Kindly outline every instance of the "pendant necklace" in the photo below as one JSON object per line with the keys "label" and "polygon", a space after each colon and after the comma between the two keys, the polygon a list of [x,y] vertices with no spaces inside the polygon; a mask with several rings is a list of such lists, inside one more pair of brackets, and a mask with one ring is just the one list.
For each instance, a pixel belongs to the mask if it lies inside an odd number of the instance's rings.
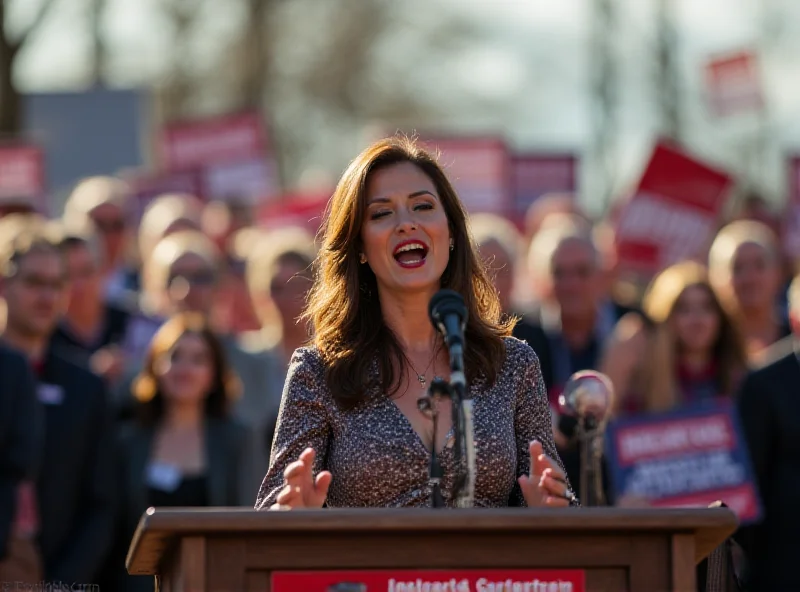
{"label": "pendant necklace", "polygon": [[403,355],[414,373],[416,374],[418,382],[419,382],[422,390],[425,391],[427,384],[427,380],[426,376],[427,372],[436,359],[439,349],[439,347],[437,347],[428,365],[422,373],[418,372],[409,358],[403,350]]}

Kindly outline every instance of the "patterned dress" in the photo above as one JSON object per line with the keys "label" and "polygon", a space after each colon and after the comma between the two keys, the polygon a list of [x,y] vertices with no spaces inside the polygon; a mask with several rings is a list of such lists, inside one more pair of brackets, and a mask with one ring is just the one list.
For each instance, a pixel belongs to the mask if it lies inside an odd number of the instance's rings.
{"label": "patterned dress", "polygon": [[[430,505],[429,465],[430,453],[407,418],[392,400],[375,388],[355,408],[345,411],[338,408],[325,383],[323,362],[317,348],[299,348],[292,357],[280,409],[270,466],[261,486],[255,509],[269,509],[284,486],[283,470],[309,446],[316,451],[314,474],[327,469],[333,476],[326,503],[328,507],[422,507]],[[538,358],[530,346],[510,336],[505,341],[506,359],[494,385],[488,388],[484,380],[476,380],[470,387],[474,410],[474,433],[476,453],[476,476],[474,506],[479,507],[525,506],[525,502],[516,479],[530,470],[529,443],[535,439],[542,443],[544,452],[562,466],[553,441],[551,416]],[[456,472],[451,436],[439,456],[443,472],[441,487],[447,507],[456,505],[451,493]],[[372,365],[373,379],[378,377],[378,362]]]}

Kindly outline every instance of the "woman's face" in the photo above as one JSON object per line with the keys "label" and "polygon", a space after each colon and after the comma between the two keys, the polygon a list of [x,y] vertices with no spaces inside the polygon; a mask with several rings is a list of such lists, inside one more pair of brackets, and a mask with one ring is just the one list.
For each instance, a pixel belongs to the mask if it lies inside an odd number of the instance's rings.
{"label": "woman's face", "polygon": [[178,341],[175,346],[158,361],[156,370],[158,377],[160,388],[166,400],[175,403],[189,403],[203,401],[212,388],[215,371],[211,349],[202,336],[191,333],[185,333]]}
{"label": "woman's face", "polygon": [[270,294],[280,314],[284,324],[295,324],[303,312],[307,294],[312,284],[309,270],[297,261],[290,259],[283,259],[278,262],[276,271],[270,285]]}
{"label": "woman's face", "polygon": [[777,295],[779,272],[778,267],[763,246],[753,243],[744,243],[738,247],[731,262],[731,286],[739,307],[744,310],[761,309],[774,306]]}
{"label": "woman's face", "polygon": [[214,269],[201,257],[191,252],[178,258],[169,269],[167,291],[170,308],[174,311],[185,311],[206,314],[210,311],[214,303],[215,291],[217,284],[217,279]]}
{"label": "woman's face", "polygon": [[676,303],[672,316],[673,328],[677,337],[679,345],[683,351],[696,352],[704,352],[710,350],[714,345],[719,335],[721,320],[709,290],[701,286],[689,286],[681,295]]}
{"label": "woman's face", "polygon": [[405,162],[380,169],[372,174],[367,186],[367,207],[361,233],[366,262],[375,274],[380,292],[385,294],[437,290],[440,284],[440,279],[449,261],[449,250],[450,233],[447,215],[433,182],[426,174],[412,163]]}

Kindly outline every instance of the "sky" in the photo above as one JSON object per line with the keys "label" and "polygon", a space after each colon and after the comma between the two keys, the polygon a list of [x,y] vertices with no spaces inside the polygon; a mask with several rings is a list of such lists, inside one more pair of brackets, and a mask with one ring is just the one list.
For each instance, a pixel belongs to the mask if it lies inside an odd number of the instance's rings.
{"label": "sky", "polygon": [[[678,52],[686,93],[687,141],[698,154],[724,166],[743,166],[752,160],[740,146],[767,130],[771,156],[760,175],[768,189],[776,193],[782,189],[781,158],[786,149],[800,149],[800,76],[800,2],[789,0],[669,0],[677,27]],[[473,96],[503,105],[499,112],[454,114],[447,124],[464,131],[499,131],[518,149],[572,149],[584,151],[591,137],[592,121],[588,87],[594,0],[428,0],[436,9],[465,14],[485,32],[475,45],[454,58],[435,76],[442,85],[450,84]],[[620,62],[619,179],[622,184],[635,176],[658,129],[652,81],[655,0],[618,0],[618,29],[612,33]],[[81,30],[61,24],[81,22],[90,0],[57,0],[54,12],[20,59],[16,78],[24,89],[41,91],[79,88],[87,81],[86,60],[89,50]],[[116,85],[136,84],[162,71],[169,45],[169,28],[155,16],[158,0],[110,0],[104,25],[113,46]],[[746,116],[717,120],[710,116],[703,99],[703,65],[712,55],[754,46],[763,47],[762,64],[764,87],[769,109],[766,117]],[[214,54],[214,41],[235,29],[238,14],[225,10],[210,18],[209,41],[201,50]],[[12,0],[12,27],[24,23],[40,0]]]}

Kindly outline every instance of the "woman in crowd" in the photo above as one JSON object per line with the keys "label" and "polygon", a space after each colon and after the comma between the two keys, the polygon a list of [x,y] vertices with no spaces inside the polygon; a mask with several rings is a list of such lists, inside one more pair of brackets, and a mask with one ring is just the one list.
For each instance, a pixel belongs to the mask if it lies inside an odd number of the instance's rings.
{"label": "woman in crowd", "polygon": [[443,471],[442,490],[445,505],[454,506],[453,487],[456,476],[450,400],[437,404],[438,423],[417,405],[433,378],[449,376],[449,353],[428,319],[428,302],[441,287],[462,293],[467,307],[465,366],[473,400],[475,439],[479,441],[474,502],[475,506],[566,506],[574,499],[554,446],[546,394],[537,357],[526,344],[510,337],[512,324],[503,321],[497,296],[470,238],[465,211],[445,174],[433,158],[408,138],[393,138],[374,143],[353,161],[340,181],[330,203],[308,313],[315,330],[313,346],[295,351],[288,373],[270,465],[255,506],[260,509],[287,509],[312,507],[397,507],[429,505],[431,498],[428,469],[432,447],[438,451]]}
{"label": "woman in crowd", "polygon": [[690,261],[669,267],[655,278],[644,296],[643,315],[632,313],[620,319],[599,367],[613,382],[616,394],[615,408],[616,414],[660,412],[697,402],[733,395],[739,381],[743,377],[747,362],[743,344],[737,327],[723,308],[712,289],[703,266]]}
{"label": "woman in crowd", "polygon": [[740,220],[727,225],[716,236],[709,253],[709,271],[711,281],[723,305],[735,321],[744,339],[748,357],[757,362],[768,347],[791,333],[788,320],[779,313],[779,297],[782,284],[782,261],[777,239],[773,231],[765,224],[751,220]]}
{"label": "woman in crowd", "polygon": [[[149,316],[136,317],[129,322],[131,339],[135,340],[138,333],[147,344],[164,319],[181,312],[197,313],[213,326],[211,313],[219,287],[219,280],[223,264],[221,254],[212,241],[199,231],[183,230],[171,234],[157,244],[145,265],[143,303]],[[251,410],[279,397],[280,387],[276,382],[283,378],[283,371],[266,355],[256,355],[243,349],[235,335],[218,332],[224,354],[242,384],[242,395],[232,410],[233,414],[253,431],[251,435],[253,445],[266,449],[268,436],[258,417],[252,415]],[[131,379],[140,371],[142,355],[129,357],[132,364],[129,379],[120,394],[123,402],[129,398]],[[250,475],[251,482],[240,504],[252,505],[262,475],[255,473]],[[131,344],[130,350],[136,352],[141,341]],[[265,463],[255,462],[258,470],[263,470]],[[266,457],[266,451],[262,451],[259,457]]]}
{"label": "woman in crowd", "polygon": [[315,256],[314,237],[301,228],[287,227],[279,230],[270,231],[256,238],[247,260],[246,275],[249,294],[261,324],[261,330],[243,334],[240,340],[243,350],[259,358],[270,386],[259,398],[252,397],[241,402],[243,414],[259,427],[259,432],[264,434],[266,445],[254,451],[260,471],[255,490],[269,465],[269,451],[272,445],[284,382],[292,353],[298,348],[307,343],[310,337],[308,326],[301,318],[308,292],[311,286],[311,267]]}
{"label": "woman in crowd", "polygon": [[247,261],[246,274],[250,295],[263,327],[257,334],[247,335],[248,340],[255,340],[262,348],[273,350],[279,357],[283,366],[287,367],[294,351],[308,342],[310,335],[308,325],[301,319],[312,282],[312,267],[316,254],[313,236],[302,228],[288,227],[270,231],[259,237]]}
{"label": "woman in crowd", "polygon": [[[183,312],[164,324],[155,336],[147,353],[145,364],[133,387],[137,403],[135,420],[122,430],[119,449],[120,547],[126,549],[143,512],[150,506],[169,507],[236,506],[242,498],[241,484],[246,481],[250,467],[247,457],[246,430],[230,417],[231,406],[239,391],[238,380],[229,368],[220,342],[201,316]],[[153,590],[152,577],[124,577],[118,589]],[[117,568],[124,569],[119,563],[125,556],[116,554]]]}
{"label": "woman in crowd", "polygon": [[184,230],[201,230],[202,216],[203,209],[202,204],[196,197],[186,194],[167,194],[157,198],[148,205],[143,214],[139,226],[138,243],[139,253],[142,265],[148,260],[152,251],[161,240],[171,234]]}

